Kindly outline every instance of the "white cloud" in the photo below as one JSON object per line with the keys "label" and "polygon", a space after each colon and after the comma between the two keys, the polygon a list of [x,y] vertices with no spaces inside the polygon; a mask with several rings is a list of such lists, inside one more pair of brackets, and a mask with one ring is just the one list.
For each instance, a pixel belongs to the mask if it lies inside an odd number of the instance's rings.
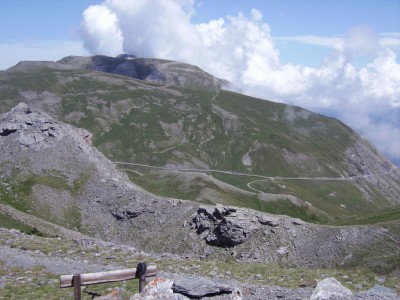
{"label": "white cloud", "polygon": [[[280,37],[285,40],[324,46],[332,48],[332,53],[316,68],[281,62],[280,55],[268,24],[264,22],[260,11],[253,9],[248,17],[241,13],[235,16],[224,17],[201,24],[194,24],[190,18],[195,12],[195,4],[193,0],[106,0],[101,5],[91,6],[84,12],[83,27],[83,35],[86,47],[94,53],[116,55],[118,51],[145,57],[153,57],[177,60],[197,65],[217,76],[227,79],[247,93],[264,98],[284,101],[319,111],[329,111],[371,140],[384,152],[394,158],[400,159],[400,148],[397,140],[392,137],[398,133],[400,124],[395,122],[399,119],[400,79],[400,67],[394,50],[399,49],[400,33],[385,33],[378,35],[368,26],[359,26],[351,29],[342,37],[322,37],[314,36]],[[352,56],[367,55],[372,56],[373,63],[363,68],[356,68],[351,62]]]}
{"label": "white cloud", "polygon": [[324,37],[312,35],[304,35],[300,36],[286,36],[274,37],[274,40],[281,41],[295,42],[305,44],[334,48],[336,44],[343,44],[343,38],[339,37]]}
{"label": "white cloud", "polygon": [[347,43],[352,52],[358,52],[357,54],[371,55],[375,54],[374,52],[388,48],[396,50],[400,49],[400,33],[381,33],[379,34],[375,33],[373,29],[365,25],[360,25],[349,29],[349,31],[343,36],[339,36],[331,37],[311,35],[287,36],[276,36],[272,38],[277,41],[292,42],[310,45],[326,47],[334,49],[344,47],[345,43]]}
{"label": "white cloud", "polygon": [[28,52],[30,60],[51,60],[56,61],[63,57],[70,55],[88,55],[89,53],[84,48],[81,41],[65,40],[32,40],[32,41],[13,43],[0,43],[0,70],[6,69],[16,64],[22,60],[26,60]]}
{"label": "white cloud", "polygon": [[116,55],[122,53],[122,46],[123,38],[122,33],[119,27],[119,21],[117,15],[104,5],[94,5],[96,6],[91,6],[86,9],[83,15],[83,25],[84,45],[93,53],[97,54],[108,53],[112,55]]}
{"label": "white cloud", "polygon": [[192,1],[152,0],[106,0],[103,4],[90,6],[83,14],[83,35],[86,47],[93,53],[100,54],[116,55],[122,53],[133,53],[139,56],[150,57],[177,58],[183,60],[187,60],[196,55],[202,43],[201,36],[190,22],[190,16],[193,12]]}

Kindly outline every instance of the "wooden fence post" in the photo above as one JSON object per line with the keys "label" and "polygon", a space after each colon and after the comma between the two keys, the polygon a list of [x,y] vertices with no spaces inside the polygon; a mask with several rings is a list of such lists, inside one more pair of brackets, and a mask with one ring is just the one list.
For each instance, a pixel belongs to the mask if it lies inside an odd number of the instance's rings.
{"label": "wooden fence post", "polygon": [[146,263],[142,262],[139,262],[137,266],[137,275],[139,279],[139,292],[140,294],[143,290],[146,278],[146,275],[147,267]]}
{"label": "wooden fence post", "polygon": [[79,274],[74,274],[73,277],[74,296],[74,300],[81,300],[81,275]]}

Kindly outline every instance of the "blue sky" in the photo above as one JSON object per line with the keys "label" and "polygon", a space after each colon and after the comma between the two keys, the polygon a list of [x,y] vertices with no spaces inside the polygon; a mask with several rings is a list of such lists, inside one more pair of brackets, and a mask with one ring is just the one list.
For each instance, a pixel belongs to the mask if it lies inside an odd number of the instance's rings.
{"label": "blue sky", "polygon": [[271,0],[267,1],[253,0],[228,0],[204,1],[199,2],[197,12],[194,17],[199,21],[203,22],[226,15],[234,15],[241,11],[244,13],[250,12],[251,8],[258,8],[263,14],[265,19],[273,29],[274,34],[279,36],[312,34],[317,35],[331,35],[342,34],[349,28],[360,24],[367,23],[376,28],[377,32],[383,32],[398,31],[400,24],[400,1],[392,0],[291,0]]}
{"label": "blue sky", "polygon": [[10,67],[21,60],[57,60],[68,55],[87,55],[100,54],[114,56],[123,52],[141,56],[171,59],[194,64],[217,76],[230,80],[233,88],[257,97],[296,105],[333,116],[348,124],[369,140],[394,161],[400,163],[400,137],[400,102],[400,0],[58,0],[0,0],[0,70]]}
{"label": "blue sky", "polygon": [[[367,24],[378,33],[400,32],[400,0],[302,0],[202,0],[195,3],[195,14],[191,17],[195,23],[205,22],[241,12],[248,15],[252,8],[257,8],[263,13],[264,19],[270,26],[272,30],[272,36],[279,37],[313,35],[324,37],[331,37],[342,36],[351,28],[358,25]],[[82,13],[88,6],[102,3],[104,1],[94,0],[2,0],[0,4],[0,45],[12,45],[19,44],[22,50],[25,44],[27,48],[25,53],[18,51],[0,59],[0,70],[8,67],[23,59],[30,60],[29,49],[43,41],[68,41],[80,43],[80,27],[82,20]],[[277,40],[276,44],[280,51],[282,61],[305,64],[312,66],[318,65],[331,50],[327,47]],[[34,52],[33,59],[40,57],[52,59],[57,59],[50,53],[45,53],[38,55]],[[369,57],[358,57],[356,63],[360,66],[370,61]],[[75,45],[76,54],[85,54],[83,47],[79,48]],[[56,49],[55,54],[62,53],[62,49]],[[66,51],[64,55],[75,54]]]}

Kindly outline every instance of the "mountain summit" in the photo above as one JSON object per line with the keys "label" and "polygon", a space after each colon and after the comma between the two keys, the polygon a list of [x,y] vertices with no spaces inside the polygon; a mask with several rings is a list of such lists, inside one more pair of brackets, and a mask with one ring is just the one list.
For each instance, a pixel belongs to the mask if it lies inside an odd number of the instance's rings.
{"label": "mountain summit", "polygon": [[219,79],[195,66],[174,61],[155,59],[138,58],[133,55],[122,54],[114,58],[106,56],[98,55],[91,57],[87,57],[71,56],[60,59],[57,63],[79,68],[103,72],[120,75],[149,82],[165,85],[171,85],[188,88],[220,89],[223,85],[228,85],[228,81]]}

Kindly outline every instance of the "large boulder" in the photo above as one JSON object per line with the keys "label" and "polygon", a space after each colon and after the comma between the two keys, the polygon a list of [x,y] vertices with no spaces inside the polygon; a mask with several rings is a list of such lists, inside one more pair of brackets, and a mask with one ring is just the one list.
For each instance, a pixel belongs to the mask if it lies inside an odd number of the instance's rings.
{"label": "large boulder", "polygon": [[199,298],[207,296],[219,295],[224,294],[230,294],[234,291],[234,287],[221,280],[211,280],[206,278],[194,277],[180,277],[175,279],[173,284],[172,289],[175,293],[179,293],[189,297],[190,298]]}
{"label": "large boulder", "polygon": [[331,276],[330,278],[326,278],[319,282],[312,294],[310,300],[352,300],[353,296],[352,292],[348,289],[341,285],[341,283]]}

